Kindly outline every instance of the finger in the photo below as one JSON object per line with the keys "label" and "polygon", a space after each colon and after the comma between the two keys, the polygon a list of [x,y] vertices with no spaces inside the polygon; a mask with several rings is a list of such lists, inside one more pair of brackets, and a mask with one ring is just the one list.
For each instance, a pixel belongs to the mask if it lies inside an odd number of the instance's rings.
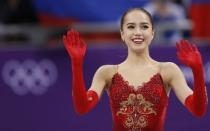
{"label": "finger", "polygon": [[80,39],[81,43],[80,47],[82,48],[86,48],[86,45],[84,40],[82,39]]}
{"label": "finger", "polygon": [[192,51],[192,49],[190,43],[186,40],[184,40],[184,43],[187,51]]}
{"label": "finger", "polygon": [[73,32],[69,31],[67,33],[67,37],[70,37],[72,33]]}
{"label": "finger", "polygon": [[185,56],[184,58],[183,54],[179,53],[177,53],[177,56],[180,61],[184,64],[185,62],[185,58],[184,60]]}
{"label": "finger", "polygon": [[83,47],[85,44],[85,42],[81,35],[81,33],[77,34],[79,35],[80,45],[80,47]]}
{"label": "finger", "polygon": [[178,42],[176,42],[176,47],[178,51],[181,51],[181,48]]}
{"label": "finger", "polygon": [[67,41],[71,41],[70,38],[70,33],[72,32],[68,31],[66,37]]}
{"label": "finger", "polygon": [[176,53],[179,60],[182,60],[182,57],[180,53],[178,52]]}
{"label": "finger", "polygon": [[187,46],[185,42],[185,40],[181,40],[181,44],[183,51],[187,52],[188,51],[189,51]]}
{"label": "finger", "polygon": [[182,40],[181,39],[178,45],[179,51],[180,53],[181,51],[181,53],[186,51],[184,44],[184,41]]}
{"label": "finger", "polygon": [[177,51],[177,56],[180,58],[182,58],[182,53],[178,52]]}
{"label": "finger", "polygon": [[81,46],[80,45],[80,40],[78,31],[73,32],[75,33],[75,39],[77,47]]}
{"label": "finger", "polygon": [[78,45],[80,48],[84,48],[83,47],[85,44],[85,42],[83,38],[82,37],[80,32],[77,32],[78,38]]}
{"label": "finger", "polygon": [[193,51],[194,51],[198,50],[195,48],[197,48],[195,44],[193,44],[192,47]]}
{"label": "finger", "polygon": [[84,40],[82,38],[81,41],[81,49],[84,57],[86,50],[86,45]]}
{"label": "finger", "polygon": [[179,56],[183,59],[187,57],[187,53],[183,51],[184,52],[178,52]]}
{"label": "finger", "polygon": [[197,46],[194,44],[192,45],[193,51],[197,52],[198,50]]}
{"label": "finger", "polygon": [[82,38],[80,33],[78,31],[78,45],[81,49],[82,43]]}
{"label": "finger", "polygon": [[180,40],[180,49],[183,50],[184,50],[184,49],[183,42],[184,44],[183,40]]}
{"label": "finger", "polygon": [[75,37],[75,41],[77,42],[75,42],[77,47],[80,46],[79,33],[76,31],[74,31]]}
{"label": "finger", "polygon": [[70,29],[67,33],[67,35],[70,35],[71,32]]}
{"label": "finger", "polygon": [[63,42],[65,46],[67,42],[67,39],[65,35],[63,35]]}
{"label": "finger", "polygon": [[65,48],[67,48],[69,44],[69,43],[66,36],[64,34],[63,36],[63,41]]}
{"label": "finger", "polygon": [[70,35],[70,38],[72,46],[76,46],[75,45],[76,42],[74,33],[73,28]]}

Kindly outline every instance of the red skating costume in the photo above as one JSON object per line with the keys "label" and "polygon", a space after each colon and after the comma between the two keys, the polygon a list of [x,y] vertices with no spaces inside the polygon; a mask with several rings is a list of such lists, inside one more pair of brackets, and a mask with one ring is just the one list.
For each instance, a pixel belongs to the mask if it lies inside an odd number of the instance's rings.
{"label": "red skating costume", "polygon": [[109,91],[111,107],[112,111],[113,121],[114,119],[113,131],[163,131],[164,121],[168,103],[168,98],[167,96],[164,88],[162,79],[160,74],[158,73],[151,77],[151,79],[147,82],[140,86],[136,89],[126,81],[124,79],[119,73],[116,73],[113,77],[111,87]]}

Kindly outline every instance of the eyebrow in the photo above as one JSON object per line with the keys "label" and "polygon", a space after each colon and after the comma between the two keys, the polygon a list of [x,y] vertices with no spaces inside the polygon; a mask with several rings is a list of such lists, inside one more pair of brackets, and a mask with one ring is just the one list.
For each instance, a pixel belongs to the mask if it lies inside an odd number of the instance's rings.
{"label": "eyebrow", "polygon": [[[143,22],[139,24],[148,25],[150,24],[146,22],[145,22]],[[127,25],[134,25],[136,23],[127,23]]]}

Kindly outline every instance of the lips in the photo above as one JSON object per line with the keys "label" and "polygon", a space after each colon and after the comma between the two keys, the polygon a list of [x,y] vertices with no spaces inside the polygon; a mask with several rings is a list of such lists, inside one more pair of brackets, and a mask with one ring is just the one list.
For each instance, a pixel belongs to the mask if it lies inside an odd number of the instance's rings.
{"label": "lips", "polygon": [[145,40],[142,38],[133,38],[132,41],[136,44],[140,44]]}

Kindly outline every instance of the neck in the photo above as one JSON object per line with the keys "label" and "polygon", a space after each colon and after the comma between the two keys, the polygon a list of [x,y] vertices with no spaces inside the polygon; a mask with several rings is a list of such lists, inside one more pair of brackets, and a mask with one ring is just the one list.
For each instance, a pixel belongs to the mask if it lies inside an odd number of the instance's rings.
{"label": "neck", "polygon": [[149,49],[148,48],[140,52],[136,52],[128,50],[128,55],[125,61],[123,61],[127,64],[134,66],[138,65],[139,66],[147,66],[155,61],[150,57],[149,53]]}

